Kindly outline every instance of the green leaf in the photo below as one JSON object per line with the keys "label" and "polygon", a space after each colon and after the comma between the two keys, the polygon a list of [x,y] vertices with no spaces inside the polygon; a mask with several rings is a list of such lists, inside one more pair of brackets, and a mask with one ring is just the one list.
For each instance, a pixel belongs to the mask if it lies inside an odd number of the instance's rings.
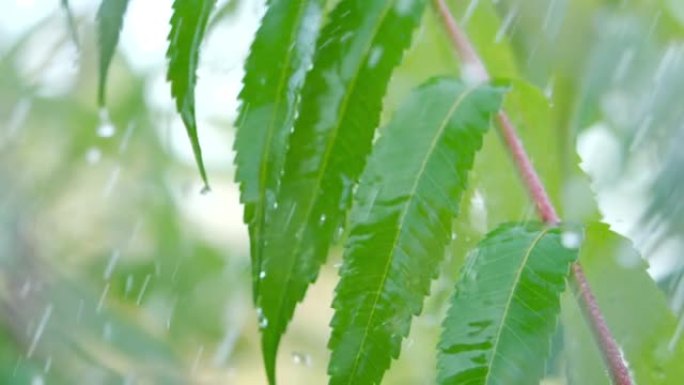
{"label": "green leaf", "polygon": [[444,323],[444,329],[439,346],[438,369],[438,383],[443,384],[487,384],[526,385],[538,383],[543,376],[552,336],[557,326],[557,317],[560,310],[560,295],[564,291],[570,265],[577,257],[577,251],[564,247],[561,242],[561,230],[545,228],[537,224],[514,224],[502,226],[490,233],[470,255],[458,282],[452,304]]}
{"label": "green leaf", "polygon": [[244,219],[249,228],[253,276],[253,294],[258,292],[261,253],[264,243],[263,231],[267,219],[272,213],[283,167],[288,137],[292,128],[301,88],[304,82],[305,74],[311,64],[314,45],[323,8],[324,0],[272,0],[251,48],[251,52],[245,66],[246,74],[242,91],[239,97],[242,102],[235,145],[236,180],[240,182],[242,202],[245,206]]}
{"label": "green leaf", "polygon": [[76,47],[80,49],[80,45],[78,35],[78,30],[76,21],[72,10],[70,5],[69,0],[61,0],[61,6],[65,14],[67,20],[67,24],[71,38]]}
{"label": "green leaf", "polygon": [[431,280],[436,274],[447,244],[452,238],[451,223],[458,210],[460,200],[476,153],[481,146],[484,133],[488,130],[492,116],[500,107],[502,90],[489,86],[468,89],[458,81],[446,78],[437,78],[418,88],[400,108],[379,139],[361,179],[351,217],[351,230],[333,306],[336,312],[331,324],[333,329],[329,346],[332,352],[329,370],[331,384],[378,384],[393,358],[398,357],[402,338],[408,334],[412,316],[420,313],[424,296],[428,294]]}
{"label": "green leaf", "polygon": [[[680,384],[684,374],[684,344],[677,334],[677,320],[669,308],[664,296],[646,270],[647,266],[628,240],[610,230],[606,224],[594,223],[587,226],[585,239],[580,255],[580,260],[601,310],[612,333],[623,353],[636,384],[663,385]],[[599,352],[574,298],[567,296],[563,309],[563,322],[565,333],[568,380],[569,385],[580,384],[605,385],[610,384]]]}
{"label": "green leaf", "polygon": [[117,46],[124,16],[128,5],[129,0],[103,0],[100,5],[97,14],[98,44],[99,52],[99,72],[98,95],[98,104],[104,107],[106,96],[105,91],[108,72],[109,67]]}
{"label": "green leaf", "polygon": [[275,359],[278,345],[297,304],[302,299],[309,284],[315,280],[335,235],[343,227],[353,188],[363,168],[381,112],[383,97],[393,70],[400,62],[404,51],[408,48],[414,31],[420,22],[427,0],[341,0],[330,14],[318,40],[312,70],[308,73],[302,92],[302,101],[290,140],[280,190],[274,206],[275,210],[263,235],[264,245],[259,276],[263,278],[256,296],[262,319],[262,345],[266,369],[271,384],[275,382]]}
{"label": "green leaf", "polygon": [[171,31],[168,38],[169,44],[167,55],[169,62],[167,77],[171,84],[171,92],[188,134],[202,179],[205,184],[204,190],[208,190],[208,181],[202,158],[202,154],[197,132],[197,127],[195,113],[195,100],[194,91],[197,79],[196,73],[199,62],[199,53],[204,34],[209,17],[216,0],[174,0],[173,7],[173,14],[171,20]]}
{"label": "green leaf", "polygon": [[492,77],[497,78],[515,78],[520,76],[511,45],[508,40],[501,36],[502,25],[494,3],[490,1],[466,1],[450,2],[453,4],[450,8],[454,10],[454,15],[460,15],[459,19],[465,31],[477,50]]}

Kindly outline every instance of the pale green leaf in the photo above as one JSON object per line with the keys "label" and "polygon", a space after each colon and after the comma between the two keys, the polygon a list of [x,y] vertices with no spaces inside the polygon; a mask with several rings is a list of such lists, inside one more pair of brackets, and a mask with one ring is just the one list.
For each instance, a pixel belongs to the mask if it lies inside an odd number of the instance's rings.
{"label": "pale green leaf", "polygon": [[208,181],[202,157],[202,153],[198,137],[195,110],[195,90],[200,49],[209,17],[216,0],[174,0],[173,7],[173,14],[171,20],[171,30],[168,38],[169,44],[167,55],[169,62],[167,77],[171,84],[171,93],[176,102],[176,106],[185,126],[192,145],[194,156],[206,189],[208,189]]}
{"label": "pale green leaf", "polygon": [[444,323],[444,329],[439,346],[438,369],[438,383],[443,384],[522,385],[537,384],[543,376],[552,336],[557,326],[557,317],[560,310],[560,296],[565,288],[570,265],[577,257],[577,251],[564,247],[561,242],[561,231],[535,224],[514,224],[502,226],[490,233],[469,256],[458,283],[451,307]]}
{"label": "pale green leaf", "polygon": [[77,23],[72,10],[69,0],[61,0],[61,6],[65,14],[68,30],[69,28],[69,33],[74,44],[78,48],[80,48],[80,44],[78,34],[78,28]]}
{"label": "pale green leaf", "polygon": [[381,112],[382,102],[392,71],[399,63],[421,19],[427,0],[341,0],[330,14],[318,40],[311,71],[307,74],[300,106],[286,157],[282,182],[271,217],[263,235],[264,247],[258,272],[261,279],[257,299],[262,319],[262,345],[268,376],[271,383],[275,382],[275,359],[278,345],[297,304],[303,298],[308,285],[316,279],[320,266],[326,258],[331,243],[344,224],[352,190],[363,168]]}
{"label": "pale green leaf", "polygon": [[98,102],[100,106],[104,106],[106,97],[105,91],[108,71],[110,65],[117,46],[121,29],[123,24],[123,20],[128,4],[129,0],[103,0],[100,5],[97,14],[98,47],[99,51],[99,69],[98,92]]}
{"label": "pale green leaf", "polygon": [[241,188],[241,199],[245,206],[244,219],[249,228],[253,275],[254,295],[258,292],[261,253],[264,243],[263,231],[267,219],[273,210],[284,161],[288,137],[292,128],[301,88],[307,70],[311,64],[314,46],[324,1],[320,0],[291,1],[287,0],[272,0],[254,41],[245,68],[244,86],[240,95],[241,105],[235,148],[236,178]]}
{"label": "pale green leaf", "polygon": [[329,371],[331,384],[378,384],[393,358],[398,357],[402,339],[408,334],[411,318],[419,313],[447,244],[452,237],[451,222],[457,213],[461,196],[466,186],[467,176],[491,119],[500,107],[502,90],[489,86],[468,89],[458,81],[446,78],[437,78],[417,89],[400,108],[379,139],[361,179],[351,217],[351,230],[333,306],[336,312],[332,322],[333,331],[329,345],[332,351]]}
{"label": "pale green leaf", "polygon": [[[593,223],[586,228],[586,236],[580,255],[580,260],[597,301],[611,331],[623,353],[636,384],[661,385],[679,385],[684,377],[684,343],[677,333],[677,320],[669,308],[664,296],[646,270],[646,264],[628,240],[613,232],[605,224]],[[569,385],[589,384],[596,385],[611,384],[592,335],[577,306],[575,298],[567,297],[563,310],[563,323],[565,332],[568,380]]]}

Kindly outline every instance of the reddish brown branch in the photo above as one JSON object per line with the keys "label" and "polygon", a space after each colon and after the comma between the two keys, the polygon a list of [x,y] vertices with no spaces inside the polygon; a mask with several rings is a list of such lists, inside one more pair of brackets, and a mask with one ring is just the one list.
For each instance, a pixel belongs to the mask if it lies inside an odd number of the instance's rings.
{"label": "reddish brown branch", "polygon": [[[634,385],[619,348],[610,330],[605,321],[580,264],[578,262],[573,264],[571,271],[578,300],[602,353],[605,362],[610,372],[614,385]],[[500,111],[496,119],[503,139],[506,145],[530,195],[536,206],[540,216],[547,224],[554,225],[559,224],[560,220],[543,185],[528,156],[514,126],[504,111]],[[434,0],[435,7],[440,15],[457,53],[461,57],[464,66],[469,73],[475,75],[477,81],[487,81],[489,77],[488,73],[477,53],[466,35],[457,24],[444,0]]]}

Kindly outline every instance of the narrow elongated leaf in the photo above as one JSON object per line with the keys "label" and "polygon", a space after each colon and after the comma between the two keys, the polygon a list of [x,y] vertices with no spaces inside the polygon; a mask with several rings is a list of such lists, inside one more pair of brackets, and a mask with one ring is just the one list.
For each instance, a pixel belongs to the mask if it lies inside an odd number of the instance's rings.
{"label": "narrow elongated leaf", "polygon": [[209,17],[216,0],[174,0],[173,7],[173,14],[171,20],[171,31],[168,38],[169,44],[167,55],[169,62],[167,77],[171,84],[171,93],[176,102],[177,109],[181,116],[191,142],[196,162],[205,185],[205,189],[208,189],[207,176],[203,162],[201,149],[198,137],[195,113],[195,99],[194,92],[197,79],[196,71],[198,67],[200,48]]}
{"label": "narrow elongated leaf", "polygon": [[245,68],[244,86],[240,95],[241,105],[238,130],[235,144],[237,172],[236,179],[241,183],[241,199],[245,206],[244,219],[249,229],[253,272],[254,294],[258,292],[261,252],[264,241],[262,235],[266,220],[273,208],[283,166],[288,136],[292,127],[301,87],[304,82],[305,74],[311,62],[324,0],[272,0],[254,41]]}
{"label": "narrow elongated leaf", "polygon": [[[675,316],[670,309],[664,296],[646,270],[647,266],[629,240],[613,232],[604,224],[594,223],[586,227],[586,238],[580,253],[580,260],[606,321],[628,364],[636,384],[661,385],[680,385],[684,376],[684,342]],[[562,313],[566,346],[568,385],[590,384],[595,385],[609,385],[610,381],[595,342],[579,309],[574,298],[567,296]]]}
{"label": "narrow elongated leaf", "polygon": [[491,116],[500,108],[502,90],[490,86],[468,89],[457,80],[441,78],[430,81],[417,89],[400,108],[376,145],[360,183],[351,219],[351,230],[333,306],[336,312],[332,322],[333,331],[329,345],[332,355],[329,370],[331,384],[378,384],[393,358],[398,357],[402,338],[408,334],[411,317],[421,312],[424,295],[428,294],[431,279],[435,276],[447,244],[452,237],[451,222],[458,211],[460,197],[466,186],[467,174],[482,143],[482,136],[489,129]]}
{"label": "narrow elongated leaf", "polygon": [[365,164],[365,159],[370,150],[374,131],[379,121],[383,97],[393,69],[398,65],[420,21],[427,0],[342,0],[331,13],[318,41],[312,69],[308,74],[302,93],[302,101],[290,140],[282,181],[274,212],[263,236],[264,246],[259,274],[262,279],[256,300],[262,313],[262,345],[268,376],[271,383],[275,381],[274,367],[277,347],[298,302],[302,299],[309,284],[314,281],[337,231],[343,226],[353,187]]}
{"label": "narrow elongated leaf", "polygon": [[61,6],[65,14],[67,21],[67,25],[73,42],[77,48],[80,48],[80,44],[78,36],[77,24],[72,10],[70,5],[69,0],[61,0]]}
{"label": "narrow elongated leaf", "polygon": [[99,53],[99,71],[98,94],[98,102],[100,106],[104,106],[106,97],[105,91],[108,72],[109,67],[117,46],[121,29],[123,24],[123,20],[128,4],[129,0],[103,0],[100,5],[97,14],[98,45]]}
{"label": "narrow elongated leaf", "polygon": [[520,225],[503,225],[489,234],[470,255],[457,286],[451,307],[445,320],[443,333],[439,344],[438,373],[438,384],[526,385],[539,383],[543,375],[552,335],[555,330],[560,309],[560,295],[564,291],[570,265],[577,257],[577,251],[562,246],[560,229],[547,229],[535,224]]}

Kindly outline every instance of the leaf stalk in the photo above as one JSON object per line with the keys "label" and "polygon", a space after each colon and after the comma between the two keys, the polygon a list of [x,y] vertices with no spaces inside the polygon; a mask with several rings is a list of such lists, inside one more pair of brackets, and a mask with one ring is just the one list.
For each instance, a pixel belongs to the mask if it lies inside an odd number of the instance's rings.
{"label": "leaf stalk", "polygon": [[[576,297],[591,328],[606,365],[609,370],[613,383],[617,385],[633,385],[629,370],[618,346],[603,316],[580,263],[576,261],[571,268],[572,276]],[[496,117],[498,127],[505,143],[542,220],[549,225],[555,226],[560,223],[560,219],[526,151],[514,125],[503,109]],[[456,52],[462,60],[464,66],[468,67],[469,73],[475,77],[474,81],[484,82],[490,79],[489,75],[482,61],[467,36],[457,23],[444,0],[434,0],[434,5],[442,21]]]}

